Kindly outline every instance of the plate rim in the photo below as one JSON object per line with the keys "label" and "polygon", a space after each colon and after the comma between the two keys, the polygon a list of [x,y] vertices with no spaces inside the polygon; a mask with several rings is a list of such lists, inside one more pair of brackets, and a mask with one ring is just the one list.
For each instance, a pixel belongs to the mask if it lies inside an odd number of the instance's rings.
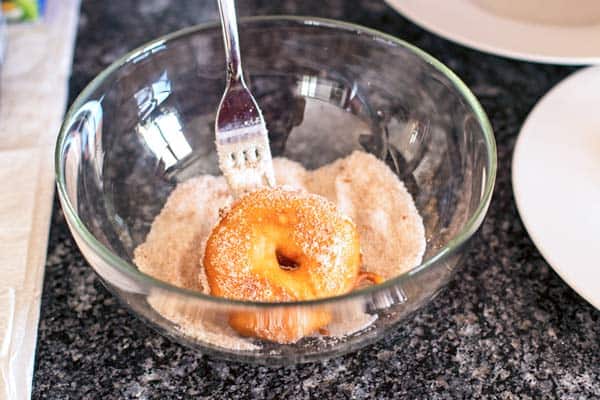
{"label": "plate rim", "polygon": [[600,74],[600,66],[591,66],[576,71],[565,78],[558,83],[541,98],[530,111],[520,129],[516,140],[512,156],[511,165],[511,184],[517,211],[527,233],[531,239],[535,247],[547,263],[559,276],[563,281],[583,299],[596,309],[600,311],[600,295],[596,298],[592,296],[587,292],[582,290],[578,284],[579,279],[573,279],[571,275],[565,272],[565,268],[561,268],[548,250],[543,245],[543,243],[523,208],[522,197],[522,193],[516,183],[519,181],[518,175],[520,159],[520,156],[523,152],[523,134],[536,117],[535,115],[544,105],[543,103],[573,81],[579,80],[582,76],[590,74]]}
{"label": "plate rim", "polygon": [[[433,23],[418,10],[426,7],[414,7],[415,4],[423,4],[423,0],[384,0],[388,5],[402,15],[420,27],[446,39],[467,47],[490,54],[523,61],[550,64],[578,66],[600,64],[600,48],[597,55],[577,56],[553,55],[537,53],[533,50],[527,51],[510,49],[505,45],[487,42],[483,42],[465,36],[464,32],[460,32],[446,26],[437,25]],[[538,32],[543,31],[550,32],[554,31],[563,33],[568,32],[576,32],[582,35],[593,34],[600,36],[600,23],[579,27],[571,27],[547,25],[529,23],[498,16],[480,9],[468,0],[452,0],[465,10],[470,11],[477,10],[481,13],[487,14],[490,18],[505,24],[509,23],[514,26],[532,32]]]}

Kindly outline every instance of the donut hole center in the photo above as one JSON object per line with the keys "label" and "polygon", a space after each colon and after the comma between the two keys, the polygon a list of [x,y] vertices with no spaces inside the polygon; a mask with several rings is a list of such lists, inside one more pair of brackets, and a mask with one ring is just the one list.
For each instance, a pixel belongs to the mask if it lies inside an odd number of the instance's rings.
{"label": "donut hole center", "polygon": [[278,248],[275,253],[278,263],[281,269],[288,271],[293,271],[298,269],[300,264],[293,259],[287,256],[281,252]]}

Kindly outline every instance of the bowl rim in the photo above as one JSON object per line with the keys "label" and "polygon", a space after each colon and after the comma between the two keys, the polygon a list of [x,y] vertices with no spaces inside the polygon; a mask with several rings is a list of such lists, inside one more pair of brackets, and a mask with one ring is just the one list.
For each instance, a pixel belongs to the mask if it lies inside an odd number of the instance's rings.
{"label": "bowl rim", "polygon": [[475,114],[477,121],[482,129],[487,156],[487,161],[484,186],[477,209],[464,225],[461,230],[433,255],[408,271],[384,282],[340,295],[315,299],[289,302],[262,302],[231,299],[213,296],[189,289],[179,287],[153,277],[139,270],[136,266],[113,253],[92,234],[81,220],[69,198],[65,182],[65,172],[63,167],[64,143],[68,133],[69,122],[91,94],[108,76],[125,65],[174,40],[206,30],[218,28],[219,21],[209,22],[192,26],[161,36],[134,49],[119,58],[93,78],[75,99],[66,113],[62,123],[55,147],[55,176],[59,197],[67,219],[71,228],[76,230],[93,252],[100,256],[110,267],[114,267],[135,281],[181,296],[185,296],[212,303],[237,307],[270,308],[275,307],[282,308],[320,305],[345,301],[375,294],[397,286],[412,277],[419,274],[443,259],[451,255],[470,239],[482,223],[489,207],[494,189],[497,167],[496,144],[492,127],[482,106],[467,86],[456,74],[437,59],[412,44],[388,34],[356,24],[330,19],[306,16],[272,15],[240,18],[240,24],[267,23],[286,23],[321,27],[370,36],[377,40],[383,40],[391,44],[402,47],[411,52],[440,72],[451,81]]}

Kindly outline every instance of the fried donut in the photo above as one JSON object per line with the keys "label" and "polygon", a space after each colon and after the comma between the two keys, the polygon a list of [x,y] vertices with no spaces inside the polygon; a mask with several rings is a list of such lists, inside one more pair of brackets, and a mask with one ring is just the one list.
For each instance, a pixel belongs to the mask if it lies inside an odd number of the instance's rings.
{"label": "fried donut", "polygon": [[[335,205],[323,197],[303,192],[281,188],[259,190],[245,195],[233,204],[229,211],[224,214],[207,241],[204,258],[204,265],[211,294],[222,297],[261,302],[285,302],[323,298],[347,293],[365,279],[375,281],[371,274],[360,274],[361,259],[358,233],[354,223],[347,217],[338,212]],[[230,315],[229,324],[242,335],[253,336],[282,343],[289,343],[316,332],[328,324],[331,318],[330,313],[323,309],[302,310],[284,308],[274,311],[235,312]]]}

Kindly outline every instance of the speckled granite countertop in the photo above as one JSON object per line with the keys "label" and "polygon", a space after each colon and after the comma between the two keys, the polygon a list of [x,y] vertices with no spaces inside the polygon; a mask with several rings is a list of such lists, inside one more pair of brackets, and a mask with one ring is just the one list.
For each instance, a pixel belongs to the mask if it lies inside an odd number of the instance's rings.
{"label": "speckled granite countertop", "polygon": [[[62,213],[55,207],[49,247],[34,377],[34,399],[150,399],[319,398],[323,399],[366,398],[554,398],[577,399],[600,398],[600,312],[588,305],[552,271],[528,238],[516,211],[510,180],[511,155],[519,127],[538,98],[574,69],[511,61],[460,47],[426,32],[404,19],[379,0],[288,0],[277,2],[266,0],[240,0],[239,5],[241,15],[290,13],[344,19],[384,31],[416,44],[450,66],[473,89],[491,118],[498,144],[499,170],[493,202],[483,227],[472,242],[464,266],[445,292],[384,340],[355,353],[325,363],[273,369],[219,361],[190,351],[157,335],[132,316],[104,289],[77,249],[67,229]],[[110,1],[83,0],[71,85],[71,99],[104,67],[131,48],[157,36],[196,23],[218,18],[215,1],[189,0],[138,0]]]}

